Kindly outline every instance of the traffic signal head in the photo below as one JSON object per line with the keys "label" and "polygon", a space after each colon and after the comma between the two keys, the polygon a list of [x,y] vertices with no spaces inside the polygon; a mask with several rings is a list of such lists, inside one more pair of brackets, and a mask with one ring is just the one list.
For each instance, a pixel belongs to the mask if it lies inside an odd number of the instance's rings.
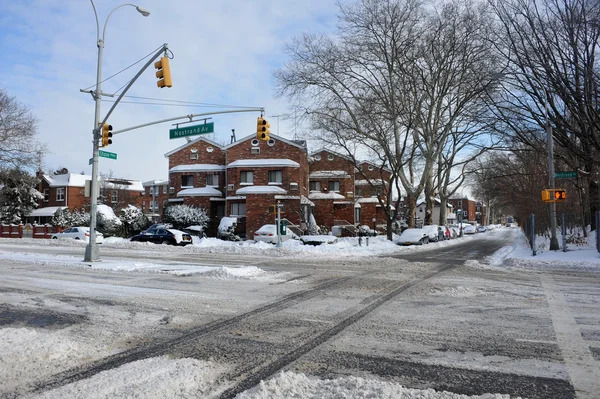
{"label": "traffic signal head", "polygon": [[256,133],[259,140],[267,141],[270,140],[270,124],[267,120],[262,117],[258,117],[257,120],[257,131]]}
{"label": "traffic signal head", "polygon": [[112,129],[113,129],[112,125],[105,123],[102,126],[102,128],[101,147],[105,147],[111,144],[112,144]]}
{"label": "traffic signal head", "polygon": [[161,57],[161,59],[154,64],[155,68],[157,69],[156,76],[159,80],[157,81],[157,85],[159,88],[168,87],[172,87],[172,82],[170,70],[169,59],[166,57]]}
{"label": "traffic signal head", "polygon": [[542,200],[545,202],[561,202],[565,200],[566,198],[566,190],[562,189],[544,189],[542,192]]}

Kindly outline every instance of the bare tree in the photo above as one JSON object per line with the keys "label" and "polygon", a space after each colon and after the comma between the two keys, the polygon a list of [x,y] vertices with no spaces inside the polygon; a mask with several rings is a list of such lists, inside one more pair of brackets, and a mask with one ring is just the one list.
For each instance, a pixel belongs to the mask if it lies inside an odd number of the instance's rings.
{"label": "bare tree", "polygon": [[[280,95],[287,95],[303,106],[303,111],[311,116],[312,127],[321,141],[334,148],[342,148],[352,157],[369,155],[375,164],[384,165],[393,172],[389,188],[400,187],[406,194],[409,225],[413,225],[417,199],[427,187],[426,197],[433,197],[433,176],[439,157],[451,135],[468,115],[472,114],[497,77],[493,57],[487,42],[489,22],[484,9],[480,9],[467,2],[457,2],[440,5],[440,13],[435,13],[437,3],[424,3],[412,0],[363,0],[353,5],[340,5],[341,23],[337,40],[323,36],[305,35],[286,47],[291,61],[275,74]],[[388,208],[388,233],[393,216],[391,208]]]}
{"label": "bare tree", "polygon": [[600,196],[598,184],[600,173],[600,68],[597,58],[600,47],[600,3],[596,0],[503,0],[492,3],[503,29],[495,42],[498,51],[508,63],[504,101],[497,102],[495,111],[502,122],[502,130],[510,135],[510,139],[520,142],[535,150],[545,151],[546,135],[540,134],[548,122],[553,128],[553,139],[558,148],[556,154],[563,163],[572,170],[580,170],[580,178],[586,182],[579,193],[584,199],[587,210],[584,223],[594,223],[590,215],[600,207]]}
{"label": "bare tree", "polygon": [[42,154],[46,151],[45,145],[40,144],[35,140],[36,134],[36,120],[27,107],[17,101],[17,99],[9,96],[5,90],[0,89],[0,167],[5,168],[11,168],[15,167],[24,168],[30,170],[38,168]]}

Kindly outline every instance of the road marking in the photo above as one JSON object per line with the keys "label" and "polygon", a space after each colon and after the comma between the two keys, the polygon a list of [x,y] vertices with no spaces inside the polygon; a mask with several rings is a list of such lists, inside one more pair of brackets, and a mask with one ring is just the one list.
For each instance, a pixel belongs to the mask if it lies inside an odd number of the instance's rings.
{"label": "road marking", "polygon": [[576,322],[563,295],[555,281],[544,275],[541,280],[548,301],[558,345],[561,350],[567,371],[570,375],[570,379],[575,391],[577,399],[593,399],[598,398],[598,392],[600,392],[600,376],[598,362],[594,360],[589,347],[589,343],[585,342],[581,336],[580,327]]}

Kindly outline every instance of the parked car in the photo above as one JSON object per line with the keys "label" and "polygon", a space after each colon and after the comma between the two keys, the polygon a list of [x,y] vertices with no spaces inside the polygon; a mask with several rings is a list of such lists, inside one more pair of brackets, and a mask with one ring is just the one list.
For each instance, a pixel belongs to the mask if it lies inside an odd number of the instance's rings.
{"label": "parked car", "polygon": [[[74,227],[70,227],[66,229],[61,232],[56,233],[51,236],[52,239],[69,239],[80,240],[85,242],[89,242],[90,232],[90,228],[83,226],[78,226]],[[103,243],[104,237],[102,233],[96,231],[96,243],[99,244]]]}
{"label": "parked car", "polygon": [[476,229],[478,233],[483,233],[487,231],[487,228],[485,226],[479,225]]}
{"label": "parked car", "polygon": [[431,242],[437,242],[439,239],[439,227],[436,223],[431,225],[423,225],[422,230],[428,235],[430,243]]}
{"label": "parked car", "polygon": [[475,226],[468,224],[464,224],[463,229],[463,234],[473,234],[477,233],[477,229]]}
{"label": "parked car", "polygon": [[132,237],[131,237],[130,241],[139,242],[150,242],[158,244],[167,244],[184,246],[187,245],[192,244],[192,239],[191,235],[175,229],[158,228],[154,230],[148,230]]}
{"label": "parked car", "polygon": [[139,234],[146,234],[151,233],[159,229],[159,228],[163,228],[168,229],[174,227],[170,224],[156,223],[154,224],[153,224],[145,230],[144,230]]}
{"label": "parked car", "polygon": [[[264,242],[276,244],[277,242],[277,228],[276,224],[268,224],[264,225],[254,232],[254,240],[257,242]],[[299,237],[289,229],[286,229],[286,234],[281,236],[281,242],[291,239],[298,239]]]}
{"label": "parked car", "polygon": [[333,244],[337,242],[337,237],[332,235],[304,235],[300,237],[300,239],[304,245],[311,245],[316,246],[326,244]]}
{"label": "parked car", "polygon": [[409,228],[403,231],[398,240],[398,244],[403,245],[410,245],[414,244],[421,245],[429,243],[429,237],[428,233],[421,228]]}

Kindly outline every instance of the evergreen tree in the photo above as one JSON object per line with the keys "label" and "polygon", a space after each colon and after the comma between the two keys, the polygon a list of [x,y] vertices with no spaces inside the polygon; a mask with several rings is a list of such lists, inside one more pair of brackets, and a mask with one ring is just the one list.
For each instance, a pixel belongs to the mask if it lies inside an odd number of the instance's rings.
{"label": "evergreen tree", "polygon": [[25,216],[29,215],[33,209],[37,208],[39,200],[44,197],[36,190],[37,179],[18,167],[13,169],[7,169],[0,171],[0,181],[3,185],[0,191],[0,222],[7,224],[17,224],[22,222]]}
{"label": "evergreen tree", "polygon": [[149,220],[143,213],[140,209],[130,204],[129,203],[128,207],[122,209],[120,212],[119,218],[122,224],[122,232],[124,237],[128,237],[135,234],[144,229],[149,225]]}

